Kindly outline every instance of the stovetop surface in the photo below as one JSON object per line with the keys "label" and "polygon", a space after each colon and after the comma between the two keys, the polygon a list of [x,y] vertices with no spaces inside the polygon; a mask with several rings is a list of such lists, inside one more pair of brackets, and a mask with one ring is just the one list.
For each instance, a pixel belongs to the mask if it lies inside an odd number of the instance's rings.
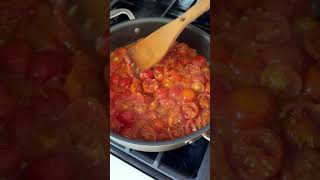
{"label": "stovetop surface", "polygon": [[[110,9],[124,8],[129,9],[134,14],[136,18],[151,17],[159,17],[172,18],[172,19],[176,18],[190,8],[197,0],[138,0],[115,0],[110,3]],[[194,21],[192,24],[202,29],[208,33],[210,33],[210,16],[209,12],[207,12]],[[129,19],[124,16],[120,16],[120,17],[113,19],[110,24],[113,25]]]}
{"label": "stovetop surface", "polygon": [[[118,144],[112,141],[110,143],[110,152],[114,155],[147,174],[157,179],[184,179],[205,180],[210,179],[210,146],[208,141],[203,138],[201,138],[193,143],[172,151],[151,153],[142,152],[129,149]],[[175,18],[182,14],[194,4],[197,0],[120,0],[113,0],[110,4],[110,10],[114,9],[123,8],[129,9],[133,13],[136,18],[151,17],[156,17]],[[193,24],[210,34],[210,17],[208,12],[204,14],[191,24]],[[122,15],[109,21],[111,26],[128,20],[126,16]]]}

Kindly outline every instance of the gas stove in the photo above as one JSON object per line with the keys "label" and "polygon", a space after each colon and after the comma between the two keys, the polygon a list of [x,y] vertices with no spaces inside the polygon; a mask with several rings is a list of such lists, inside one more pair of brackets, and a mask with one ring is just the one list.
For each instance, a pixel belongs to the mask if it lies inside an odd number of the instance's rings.
{"label": "gas stove", "polygon": [[[110,9],[114,9],[121,8],[129,9],[134,14],[136,18],[147,17],[159,17],[172,18],[172,19],[176,18],[187,10],[196,3],[196,0],[138,0],[140,1],[134,0],[113,0],[110,4]],[[208,33],[210,33],[210,14],[211,13],[207,12],[201,16],[191,24],[195,25]],[[129,19],[124,16],[119,17],[111,20],[110,25],[113,25]]]}
{"label": "gas stove", "polygon": [[[192,180],[210,180],[210,145],[208,141],[201,137],[200,139],[191,144],[175,150],[164,152],[147,153],[134,150],[125,147],[111,140],[110,141],[110,153],[152,177],[156,179],[172,179],[183,180],[187,179]],[[138,0],[140,1],[132,0],[114,0],[110,2],[110,10],[122,8],[130,10],[137,19],[145,17],[155,17],[176,18],[190,8],[197,0]],[[210,17],[209,13],[205,13],[195,21],[192,24],[200,28],[209,33],[210,33]],[[129,20],[127,16],[119,16],[110,20],[110,26]]]}

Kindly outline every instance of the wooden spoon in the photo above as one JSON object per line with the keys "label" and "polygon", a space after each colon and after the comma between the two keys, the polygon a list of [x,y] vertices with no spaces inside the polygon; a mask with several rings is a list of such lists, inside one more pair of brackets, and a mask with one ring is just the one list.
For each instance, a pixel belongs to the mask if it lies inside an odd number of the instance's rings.
{"label": "wooden spoon", "polygon": [[180,33],[182,32],[185,27],[205,12],[210,9],[210,0],[198,0],[198,2],[186,12],[180,16],[178,18],[163,26],[140,41],[132,45],[128,46],[128,53],[133,62],[138,68],[140,70],[144,70],[151,67],[159,62],[166,54],[175,42]]}

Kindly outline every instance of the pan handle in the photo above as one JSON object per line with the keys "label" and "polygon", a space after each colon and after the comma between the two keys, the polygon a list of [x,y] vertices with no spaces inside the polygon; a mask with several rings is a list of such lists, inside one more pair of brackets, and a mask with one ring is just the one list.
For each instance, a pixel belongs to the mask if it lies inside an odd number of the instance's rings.
{"label": "pan handle", "polygon": [[135,17],[131,11],[127,9],[123,8],[118,8],[120,9],[111,10],[110,13],[110,19],[112,19],[118,16],[123,14],[129,16],[127,17],[131,20],[135,19]]}

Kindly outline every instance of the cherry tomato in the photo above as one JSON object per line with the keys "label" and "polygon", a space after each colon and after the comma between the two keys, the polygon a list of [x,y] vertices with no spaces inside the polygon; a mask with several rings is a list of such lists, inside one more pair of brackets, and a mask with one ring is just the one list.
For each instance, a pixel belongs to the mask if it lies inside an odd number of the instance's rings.
{"label": "cherry tomato", "polygon": [[146,79],[148,80],[144,80],[143,83],[143,87],[144,91],[148,93],[152,93],[156,91],[158,89],[159,85],[157,80],[153,79]]}
{"label": "cherry tomato", "polygon": [[8,113],[13,110],[16,104],[16,100],[15,99],[10,93],[9,89],[7,87],[0,83],[0,114],[0,118],[2,118]]}
{"label": "cherry tomato", "polygon": [[281,167],[283,159],[283,146],[280,138],[272,131],[268,129],[259,128],[257,129],[248,130],[243,132],[233,141],[231,151],[231,156],[232,162],[240,178],[246,180],[253,180],[257,179],[264,180],[268,179],[276,175],[279,171]]}
{"label": "cherry tomato", "polygon": [[[128,59],[127,52],[121,50],[119,54],[119,49],[113,52],[110,57],[110,62],[111,66],[121,64],[117,67],[113,68],[110,75],[111,79],[110,96],[110,113],[111,117],[110,126],[112,131],[118,133],[131,139],[143,140],[145,141],[166,140],[180,137],[186,135],[185,131],[196,130],[196,125],[186,125],[186,118],[194,119],[198,118],[200,126],[204,126],[209,123],[209,118],[205,115],[198,116],[199,111],[203,111],[202,106],[209,109],[208,98],[200,98],[200,94],[209,98],[209,90],[210,70],[204,57],[198,55],[195,49],[190,48],[185,44],[178,43],[173,46],[165,57],[154,67],[144,71],[138,75],[134,74],[128,75],[127,68]],[[131,77],[130,88],[124,88],[121,85],[121,78]]]}
{"label": "cherry tomato", "polygon": [[210,109],[210,101],[209,96],[205,94],[198,95],[200,96],[198,98],[199,104],[201,107],[201,108],[206,109]]}
{"label": "cherry tomato", "polygon": [[195,99],[196,93],[191,89],[183,89],[181,93],[182,99],[185,101],[193,101]]}
{"label": "cherry tomato", "polygon": [[264,90],[259,88],[238,88],[229,93],[227,97],[223,112],[224,116],[231,121],[234,127],[243,129],[256,127],[269,124],[274,120],[274,117],[277,110],[274,97],[269,94]]}
{"label": "cherry tomato", "polygon": [[203,56],[199,55],[198,54],[193,62],[193,64],[197,65],[197,66],[201,67],[207,63],[206,58]]}
{"label": "cherry tomato", "polygon": [[178,86],[175,86],[169,89],[169,96],[173,98],[179,98],[181,94],[183,89],[182,88]]}
{"label": "cherry tomato", "polygon": [[320,60],[320,40],[319,36],[318,36],[320,32],[320,28],[318,27],[317,27],[305,33],[304,40],[304,45],[305,49],[308,53],[311,56],[315,59],[318,60]]}
{"label": "cherry tomato", "polygon": [[196,131],[197,129],[196,125],[194,124],[193,120],[187,120],[187,122],[185,124],[184,128],[185,134],[191,134],[191,133]]}
{"label": "cherry tomato", "polygon": [[134,79],[136,78],[132,79],[132,82],[130,87],[130,91],[133,93],[141,93],[142,92],[141,81],[138,79]]}
{"label": "cherry tomato", "polygon": [[120,133],[121,128],[125,125],[116,119],[111,119],[110,122],[110,129],[112,129],[112,131],[116,133]]}
{"label": "cherry tomato", "polygon": [[66,73],[67,69],[67,62],[68,56],[64,54],[59,52],[49,51],[42,51],[44,52],[39,52],[33,56],[31,62],[29,72],[29,78],[41,83],[42,83],[53,77],[61,77]]}
{"label": "cherry tomato", "polygon": [[178,125],[182,122],[183,118],[182,114],[178,112],[170,112],[168,118],[168,123],[169,127],[175,127],[180,126]]}
{"label": "cherry tomato", "polygon": [[155,97],[159,99],[164,99],[168,97],[168,90],[165,88],[158,88],[155,93]]}
{"label": "cherry tomato", "polygon": [[129,111],[125,111],[121,112],[118,116],[118,120],[123,123],[126,124],[131,124],[135,122],[135,116],[133,112]]}
{"label": "cherry tomato", "polygon": [[159,81],[163,80],[164,78],[164,72],[162,67],[158,66],[157,65],[154,69],[153,74],[156,80],[157,79]]}
{"label": "cherry tomato", "polygon": [[174,71],[170,71],[170,73],[169,71],[167,77],[172,80],[175,81],[181,81],[182,78],[181,75]]}
{"label": "cherry tomato", "polygon": [[80,178],[76,175],[78,174],[76,166],[76,162],[74,162],[68,158],[63,156],[64,155],[54,155],[56,156],[51,156],[37,160],[33,160],[27,167],[24,171],[23,174],[23,178],[24,176],[26,180],[33,180],[37,179],[48,180],[54,180],[58,179],[63,180],[70,180]]}
{"label": "cherry tomato", "polygon": [[111,83],[115,85],[118,85],[120,81],[120,77],[117,75],[112,75],[110,78]]}
{"label": "cherry tomato", "polygon": [[283,123],[282,121],[283,131],[285,135],[285,136],[289,142],[290,143],[295,146],[300,148],[307,147],[312,148],[316,148],[320,146],[319,129],[319,128],[316,122],[312,118],[309,107],[308,103],[300,102],[302,101],[298,101],[284,107],[283,114]]}
{"label": "cherry tomato", "polygon": [[165,87],[170,88],[174,85],[174,81],[168,78],[166,78],[162,81],[162,85]]}
{"label": "cherry tomato", "polygon": [[[70,99],[74,100],[87,97],[91,97],[101,99],[104,93],[104,88],[102,79],[98,69],[96,69],[96,65],[94,60],[89,57],[81,52],[74,55],[73,59],[75,64],[73,65],[71,70],[68,74],[64,83],[64,90],[68,95]],[[129,82],[122,82],[122,85],[127,85]],[[121,87],[121,88],[117,87],[122,90],[126,89]],[[127,75],[126,78],[130,78]],[[120,82],[120,76],[119,78],[119,84]]]}
{"label": "cherry tomato", "polygon": [[10,73],[17,74],[22,77],[25,77],[32,53],[32,48],[30,44],[29,43],[22,40],[15,40],[5,44],[4,47],[1,48],[0,53],[1,63],[5,71],[9,72]]}
{"label": "cherry tomato", "polygon": [[205,88],[204,84],[200,82],[193,82],[191,86],[192,89],[197,92],[203,92]]}
{"label": "cherry tomato", "polygon": [[127,127],[127,128],[122,129],[120,132],[121,135],[129,139],[135,138],[135,134],[136,130],[135,129],[131,127]]}
{"label": "cherry tomato", "polygon": [[179,138],[185,135],[184,130],[182,127],[180,128],[170,130],[171,134],[172,137],[175,138]]}
{"label": "cherry tomato", "polygon": [[160,132],[161,131],[165,128],[165,123],[160,119],[156,119],[154,120],[153,121],[153,127],[156,131]]}
{"label": "cherry tomato", "polygon": [[208,124],[210,123],[210,111],[206,109],[202,110],[199,114],[199,115],[195,120],[195,124],[197,129],[200,129],[204,127]]}
{"label": "cherry tomato", "polygon": [[143,80],[148,79],[152,79],[154,76],[153,71],[152,71],[149,69],[145,70],[144,71],[140,73],[140,78]]}
{"label": "cherry tomato", "polygon": [[174,108],[176,104],[174,100],[167,98],[165,99],[160,99],[159,101],[161,105],[165,108],[169,109]]}
{"label": "cherry tomato", "polygon": [[185,103],[182,107],[182,111],[185,118],[188,119],[193,119],[198,116],[199,110],[199,108],[197,104],[193,102],[188,102],[190,103]]}
{"label": "cherry tomato", "polygon": [[305,79],[305,89],[306,93],[310,95],[313,98],[317,100],[320,100],[320,68],[317,66],[312,66],[307,73]]}
{"label": "cherry tomato", "polygon": [[176,48],[177,54],[183,57],[187,55],[188,51],[188,45],[184,43],[180,43],[176,45]]}
{"label": "cherry tomato", "polygon": [[263,72],[262,73],[260,82],[261,86],[270,89],[272,93],[283,98],[288,98],[297,96],[300,92],[302,88],[302,80],[298,73],[293,69],[290,67],[285,65],[275,64],[270,64],[272,65],[267,66]]}
{"label": "cherry tomato", "polygon": [[151,127],[147,125],[145,125],[140,129],[138,131],[138,136],[142,138],[143,140],[150,141],[154,141],[158,138],[157,137],[155,130]]}
{"label": "cherry tomato", "polygon": [[124,78],[120,78],[119,81],[119,86],[122,87],[129,87],[131,83],[132,79],[131,81],[131,78],[127,77],[122,77]]}

